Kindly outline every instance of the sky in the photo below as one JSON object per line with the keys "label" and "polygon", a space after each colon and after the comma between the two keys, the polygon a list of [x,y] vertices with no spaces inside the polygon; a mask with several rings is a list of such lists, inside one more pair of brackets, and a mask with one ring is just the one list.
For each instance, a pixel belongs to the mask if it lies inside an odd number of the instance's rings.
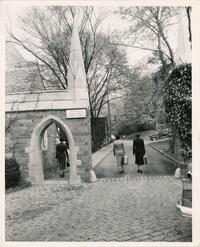
{"label": "sky", "polygon": [[[115,31],[116,30],[120,31],[127,30],[129,24],[125,21],[121,19],[118,15],[112,13],[113,9],[115,11],[119,8],[116,6],[107,6],[96,10],[96,11],[98,15],[99,10],[107,14],[108,16],[104,22],[103,27],[103,31],[106,33],[110,33]],[[20,29],[19,25],[17,21],[18,15],[22,15],[25,12],[30,8],[30,6],[18,5],[8,5],[6,8],[6,22],[9,27],[11,23],[12,29],[16,35],[22,36],[24,34],[23,33]],[[130,66],[133,67],[139,63],[143,63],[147,65],[146,61],[147,61],[148,56],[151,55],[151,52],[146,51],[139,49],[135,49],[128,47],[130,48],[126,48],[127,54],[127,58]],[[177,41],[177,30],[172,30],[172,34],[169,37],[170,44],[173,44],[175,50],[176,49]],[[28,60],[32,60],[34,58],[27,52],[23,50],[25,49],[18,49],[21,54]],[[151,71],[155,69],[155,66],[149,65],[146,69]]]}

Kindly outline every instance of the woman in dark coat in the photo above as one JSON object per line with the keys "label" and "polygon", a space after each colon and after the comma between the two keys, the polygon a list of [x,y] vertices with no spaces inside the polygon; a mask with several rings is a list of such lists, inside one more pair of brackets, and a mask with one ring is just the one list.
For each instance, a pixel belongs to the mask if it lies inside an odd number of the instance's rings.
{"label": "woman in dark coat", "polygon": [[60,176],[63,177],[64,177],[64,171],[66,163],[66,158],[68,159],[67,145],[65,144],[63,139],[60,139],[60,143],[58,145],[57,143],[56,150],[56,159],[58,160],[60,168]]}
{"label": "woman in dark coat", "polygon": [[133,154],[135,154],[135,164],[137,164],[138,168],[137,172],[140,173],[142,173],[142,169],[141,169],[144,164],[144,160],[143,158],[145,154],[146,151],[145,150],[144,141],[140,136],[139,134],[136,134],[136,138],[133,142]]}

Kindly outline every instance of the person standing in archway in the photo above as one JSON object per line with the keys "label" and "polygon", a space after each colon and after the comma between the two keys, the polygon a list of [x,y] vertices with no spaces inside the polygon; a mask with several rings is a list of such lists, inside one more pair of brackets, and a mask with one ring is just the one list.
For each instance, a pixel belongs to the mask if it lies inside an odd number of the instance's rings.
{"label": "person standing in archway", "polygon": [[113,144],[113,152],[114,156],[116,156],[117,163],[119,170],[120,174],[124,173],[124,168],[123,170],[124,164],[124,157],[125,153],[124,144],[120,139],[120,136],[118,135],[116,135],[116,139]]}
{"label": "person standing in archway", "polygon": [[135,163],[138,167],[137,173],[138,171],[138,173],[142,173],[142,167],[144,164],[144,156],[146,151],[145,150],[144,141],[141,137],[140,139],[140,134],[136,134],[136,138],[137,139],[133,140],[133,154],[135,154]]}
{"label": "person standing in archway", "polygon": [[64,177],[65,176],[64,173],[66,162],[66,158],[69,159],[67,149],[67,145],[65,144],[63,139],[61,137],[60,142],[60,143],[56,145],[56,158],[59,164],[60,170],[60,177]]}

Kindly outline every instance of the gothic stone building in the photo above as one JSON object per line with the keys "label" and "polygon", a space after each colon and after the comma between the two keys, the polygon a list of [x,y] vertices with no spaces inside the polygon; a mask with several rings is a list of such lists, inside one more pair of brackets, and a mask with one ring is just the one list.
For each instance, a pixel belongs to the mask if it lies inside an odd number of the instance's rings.
{"label": "gothic stone building", "polygon": [[[6,88],[6,133],[5,152],[6,158],[15,158],[20,166],[21,182],[29,181],[33,184],[42,183],[51,179],[58,177],[58,167],[55,156],[56,146],[60,130],[66,137],[69,145],[70,167],[67,176],[64,178],[74,184],[80,183],[83,180],[88,178],[88,171],[91,170],[92,163],[91,156],[91,132],[87,89],[79,87],[77,91],[72,84],[68,90],[61,90],[54,85],[48,84],[44,85],[37,66],[31,62],[27,62],[13,45],[6,43],[6,80],[5,84]],[[77,33],[73,34],[76,40],[72,45],[77,45]],[[73,98],[76,95],[78,90],[78,100]],[[80,57],[80,48],[78,54]]]}

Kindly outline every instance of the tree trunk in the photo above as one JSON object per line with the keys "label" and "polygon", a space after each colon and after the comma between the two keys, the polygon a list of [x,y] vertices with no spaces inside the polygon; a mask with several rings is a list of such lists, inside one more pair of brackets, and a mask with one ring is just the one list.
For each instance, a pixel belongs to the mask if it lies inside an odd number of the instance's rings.
{"label": "tree trunk", "polygon": [[[192,37],[191,26],[191,18],[190,14],[191,10],[191,7],[186,7],[185,6],[188,20],[188,25],[189,39],[190,43],[192,41]],[[192,42],[191,45],[192,47]]]}

